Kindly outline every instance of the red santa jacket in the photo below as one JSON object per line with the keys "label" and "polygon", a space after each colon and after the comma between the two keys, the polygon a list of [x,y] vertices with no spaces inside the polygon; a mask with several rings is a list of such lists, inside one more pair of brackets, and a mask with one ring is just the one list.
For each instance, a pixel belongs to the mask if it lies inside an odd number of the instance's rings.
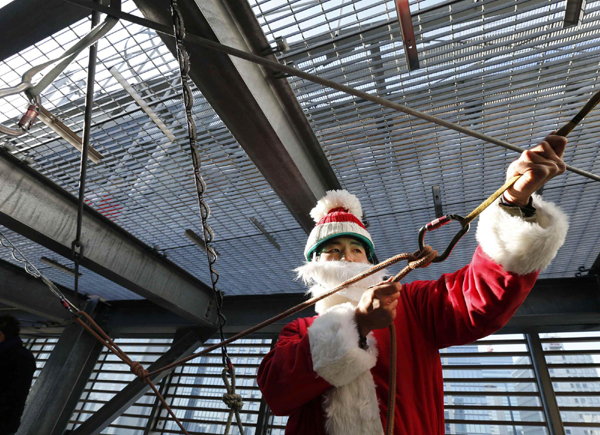
{"label": "red santa jacket", "polygon": [[[539,225],[532,224],[498,210],[491,210],[478,228],[479,245],[470,264],[456,272],[442,275],[437,281],[417,281],[404,285],[400,296],[395,323],[398,345],[396,403],[394,435],[444,435],[443,383],[439,349],[469,343],[495,332],[507,322],[525,299],[534,284],[539,270],[549,263],[564,240],[567,227],[566,217],[552,206],[536,198]],[[386,423],[389,370],[389,333],[387,329],[377,330],[370,334],[368,351],[358,348],[358,334],[353,318],[354,307],[339,305],[320,316],[295,320],[283,328],[276,346],[264,359],[258,372],[258,384],[267,403],[275,415],[289,415],[286,435],[369,435],[382,433]],[[506,239],[519,232],[526,239],[515,247],[507,246]]]}

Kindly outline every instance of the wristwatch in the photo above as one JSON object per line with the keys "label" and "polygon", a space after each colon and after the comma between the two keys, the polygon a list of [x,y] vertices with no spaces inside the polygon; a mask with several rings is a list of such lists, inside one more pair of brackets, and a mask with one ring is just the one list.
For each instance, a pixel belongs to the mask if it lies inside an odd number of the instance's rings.
{"label": "wristwatch", "polygon": [[512,215],[517,214],[524,218],[531,218],[535,217],[536,213],[536,208],[532,205],[533,199],[531,196],[528,203],[526,206],[520,206],[512,204],[505,200],[503,194],[500,198],[500,204],[506,211],[510,210]]}

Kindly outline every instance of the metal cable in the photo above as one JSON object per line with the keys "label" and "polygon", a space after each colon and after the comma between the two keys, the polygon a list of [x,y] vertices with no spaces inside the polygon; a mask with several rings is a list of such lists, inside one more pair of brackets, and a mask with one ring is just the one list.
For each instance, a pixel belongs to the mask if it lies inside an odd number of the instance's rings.
{"label": "metal cable", "polygon": [[68,300],[64,294],[57,288],[55,284],[42,274],[25,256],[1,231],[0,234],[0,244],[1,246],[10,250],[12,258],[16,261],[23,264],[23,268],[27,273],[35,278],[41,279],[44,283],[55,296],[59,298],[63,306],[73,314],[77,314],[79,312],[79,308],[75,304]]}

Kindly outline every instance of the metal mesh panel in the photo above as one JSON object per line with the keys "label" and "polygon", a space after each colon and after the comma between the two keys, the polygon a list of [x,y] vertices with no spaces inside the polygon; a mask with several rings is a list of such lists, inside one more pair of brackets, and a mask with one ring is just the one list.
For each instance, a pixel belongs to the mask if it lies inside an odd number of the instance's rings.
{"label": "metal mesh panel", "polygon": [[[99,44],[99,57],[92,131],[92,146],[105,156],[102,162],[89,167],[86,202],[151,247],[170,256],[174,261],[205,282],[209,282],[205,254],[184,236],[186,228],[201,232],[187,142],[176,62],[155,33],[136,25],[121,22]],[[228,294],[239,294],[302,291],[302,287],[292,281],[289,271],[301,261],[304,236],[297,223],[203,97],[195,90],[195,114],[198,128],[199,144],[202,148],[203,173],[209,187],[207,200],[212,210],[211,224],[218,236],[214,246],[223,256],[216,269],[222,272],[220,286]],[[16,155],[33,157],[35,168],[70,192],[76,193],[78,182],[79,153],[42,124],[37,124],[30,134],[9,142],[19,150]],[[76,132],[81,133],[84,103],[86,57],[82,55],[44,94],[44,105]],[[0,86],[12,85],[25,69],[57,54],[87,31],[90,22],[83,20],[0,64],[0,70],[6,72],[0,80]],[[172,143],[134,102],[107,70],[114,66],[146,101],[178,139]],[[83,291],[100,295],[109,299],[131,299],[137,296],[114,285],[107,285],[101,280],[81,285]],[[0,100],[0,122],[19,118],[24,101],[18,98]],[[257,219],[278,241],[282,248],[278,252],[250,221],[250,217]],[[22,240],[36,258],[42,250],[33,243]],[[124,11],[137,12],[132,1],[123,4]],[[273,276],[283,270],[288,272],[285,280],[276,280]],[[272,279],[265,279],[264,263],[271,272]],[[70,287],[65,277],[58,281]],[[236,271],[245,272],[242,280]],[[97,277],[84,270],[85,275]]]}
{"label": "metal mesh panel", "polygon": [[511,434],[548,434],[536,380],[523,334],[509,336],[495,335],[468,345],[449,348],[441,351],[444,380],[444,400],[446,424],[446,434],[486,434],[490,433]]}
{"label": "metal mesh panel", "polygon": [[[228,410],[221,399],[225,389],[220,375],[223,368],[219,351],[214,351],[209,356],[195,359],[177,368],[157,385],[170,406],[191,435],[198,434],[218,434],[223,432]],[[250,338],[241,340],[227,348],[236,368],[237,393],[243,395],[244,405],[241,413],[244,423],[245,435],[256,434],[262,396],[256,384],[256,376],[259,364],[271,347],[272,338]],[[67,428],[73,429],[83,422],[135,378],[126,365],[104,349]],[[167,412],[157,400],[153,393],[147,393],[102,431],[102,434],[141,435],[147,431],[158,434],[181,434],[177,425],[167,416]],[[116,343],[136,361],[141,361],[146,368],[169,348],[171,339],[119,339]],[[235,427],[229,432],[234,435],[240,433]],[[212,344],[216,340],[209,340],[206,344]]]}
{"label": "metal mesh panel", "polygon": [[[135,379],[135,375],[130,371],[129,367],[113,354],[104,348],[85,388],[68,425],[66,429],[74,429],[86,420],[119,392]],[[143,435],[155,398],[154,394],[147,393],[115,420],[101,433],[108,434],[131,435]],[[146,368],[170,348],[171,339],[117,339],[115,343],[135,361],[140,362]]]}
{"label": "metal mesh panel", "polygon": [[582,332],[576,333],[540,334],[554,389],[564,425],[571,435],[595,435],[600,434],[600,379],[598,371],[600,367],[600,332]]}
{"label": "metal mesh panel", "polygon": [[[575,114],[597,89],[600,2],[587,3],[581,27],[562,28],[565,2],[520,1],[446,2],[413,2],[411,8],[421,69],[408,73],[393,2],[377,3],[368,2],[251,0],[251,5],[270,42],[283,36],[291,47],[278,58],[294,66],[464,125],[523,147],[535,143]],[[505,169],[516,154],[429,124],[298,78],[288,78],[342,185],[360,196],[381,258],[416,247],[415,229],[434,217],[431,186],[440,185],[445,212],[466,213],[504,182]],[[590,266],[600,250],[597,185],[571,173],[549,182],[543,196],[562,205],[572,218],[571,232],[557,259],[540,277],[571,277],[580,265]],[[600,168],[597,135],[600,115],[595,112],[571,135],[565,161],[597,173]],[[467,263],[476,244],[472,238],[459,244],[447,263],[418,273],[420,278],[436,278],[442,270],[448,271]],[[443,239],[430,238],[434,246],[444,247]]]}
{"label": "metal mesh panel", "polygon": [[[229,411],[221,398],[226,391],[221,376],[223,365],[219,349],[204,357],[197,358],[176,369],[169,379],[165,387],[169,405],[175,412],[191,435],[198,434],[223,434]],[[244,403],[241,414],[245,435],[258,435],[259,413],[261,406],[262,395],[258,388],[256,380],[259,364],[272,345],[272,339],[242,339],[227,348],[236,369],[236,392],[243,397]],[[170,419],[166,419],[167,412],[161,406],[154,419],[153,429],[159,434],[180,433],[179,427]],[[234,435],[239,434],[237,427],[232,426],[230,433]],[[211,344],[218,341],[210,340],[206,344]]]}

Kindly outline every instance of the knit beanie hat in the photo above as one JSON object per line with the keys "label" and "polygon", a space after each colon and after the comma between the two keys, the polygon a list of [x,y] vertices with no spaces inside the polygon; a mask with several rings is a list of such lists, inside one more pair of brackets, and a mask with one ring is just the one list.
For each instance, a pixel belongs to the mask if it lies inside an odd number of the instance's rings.
{"label": "knit beanie hat", "polygon": [[323,242],[339,236],[346,236],[356,238],[365,245],[367,257],[370,261],[374,252],[374,245],[371,237],[364,225],[360,220],[362,213],[362,207],[357,197],[344,190],[335,190],[327,192],[325,196],[319,200],[317,204],[310,213],[316,224],[315,228],[310,233],[304,252],[305,258],[310,261],[313,254]]}

